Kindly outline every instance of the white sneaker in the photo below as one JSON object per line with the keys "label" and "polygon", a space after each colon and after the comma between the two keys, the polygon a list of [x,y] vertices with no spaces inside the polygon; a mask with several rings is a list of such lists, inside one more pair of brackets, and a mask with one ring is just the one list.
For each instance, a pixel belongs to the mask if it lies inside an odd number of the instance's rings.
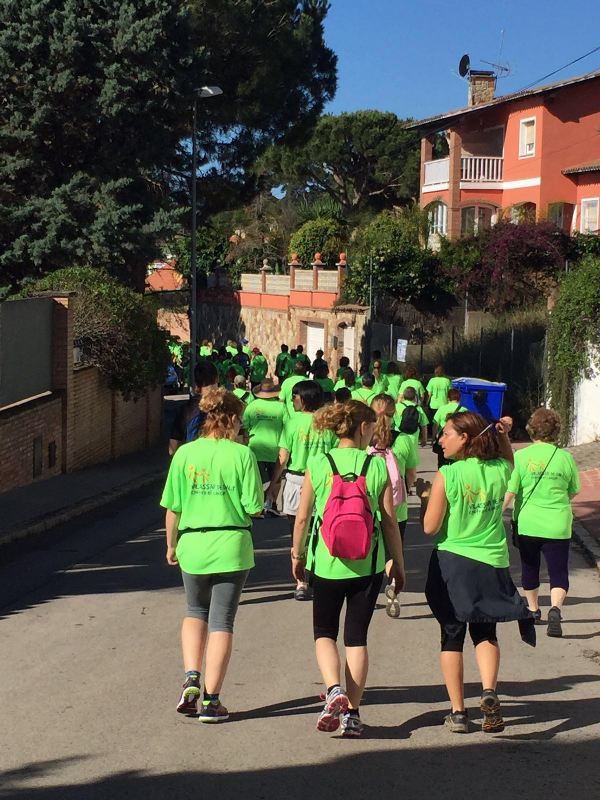
{"label": "white sneaker", "polygon": [[386,610],[386,614],[390,617],[396,619],[400,617],[401,610],[400,607],[400,602],[398,598],[398,594],[395,589],[395,581],[394,579],[385,587],[385,594],[387,603]]}

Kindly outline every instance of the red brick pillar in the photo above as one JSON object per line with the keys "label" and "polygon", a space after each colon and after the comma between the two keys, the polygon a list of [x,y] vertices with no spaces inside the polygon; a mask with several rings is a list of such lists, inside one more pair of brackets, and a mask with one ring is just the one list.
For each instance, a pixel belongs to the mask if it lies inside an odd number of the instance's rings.
{"label": "red brick pillar", "polygon": [[462,137],[457,130],[450,131],[449,150],[449,192],[448,213],[447,236],[452,239],[460,237],[461,232],[461,218],[460,195],[462,144]]}

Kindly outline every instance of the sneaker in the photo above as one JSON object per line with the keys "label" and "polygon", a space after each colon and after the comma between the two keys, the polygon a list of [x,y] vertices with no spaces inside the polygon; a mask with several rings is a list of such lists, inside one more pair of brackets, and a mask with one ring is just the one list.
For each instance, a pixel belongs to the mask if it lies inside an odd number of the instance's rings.
{"label": "sneaker", "polygon": [[342,738],[357,738],[361,737],[364,731],[364,726],[359,716],[354,714],[344,713],[341,719]]}
{"label": "sneaker", "polygon": [[469,727],[468,715],[466,711],[460,712],[451,712],[444,718],[444,726],[454,733],[468,733]]}
{"label": "sneaker", "polygon": [[201,692],[199,684],[199,678],[187,678],[184,684],[181,696],[176,711],[182,714],[191,715],[196,715],[198,711],[197,705]]}
{"label": "sneaker", "polygon": [[348,711],[349,700],[342,687],[336,686],[325,696],[325,705],[318,718],[317,725],[317,730],[327,732],[334,732],[340,727],[340,715],[344,715]]}
{"label": "sneaker", "polygon": [[548,617],[547,636],[554,638],[558,638],[562,637],[562,626],[561,624],[562,618],[560,609],[556,607],[552,607],[548,613]]}
{"label": "sneaker", "polygon": [[272,516],[276,517],[280,517],[281,515],[277,509],[275,504],[273,500],[268,500],[264,502],[263,513],[263,517]]}
{"label": "sneaker", "polygon": [[299,583],[294,592],[294,599],[298,601],[305,601],[310,599],[310,591],[307,583]]}
{"label": "sneaker", "polygon": [[535,625],[539,625],[543,624],[541,611],[538,607],[538,609],[534,611],[530,609],[529,609],[532,616],[533,616],[534,622]]}
{"label": "sneaker", "polygon": [[401,610],[398,595],[395,590],[395,582],[393,579],[392,582],[388,584],[385,589],[386,603],[387,601],[386,614],[390,617],[395,619],[400,617]]}
{"label": "sneaker", "polygon": [[484,716],[482,724],[482,730],[486,733],[497,733],[503,731],[505,727],[504,721],[502,717],[499,698],[494,690],[489,689],[483,691],[480,704],[480,708]]}
{"label": "sneaker", "polygon": [[228,720],[229,716],[227,708],[219,701],[217,704],[210,701],[203,701],[199,713],[199,721],[205,723],[219,723]]}

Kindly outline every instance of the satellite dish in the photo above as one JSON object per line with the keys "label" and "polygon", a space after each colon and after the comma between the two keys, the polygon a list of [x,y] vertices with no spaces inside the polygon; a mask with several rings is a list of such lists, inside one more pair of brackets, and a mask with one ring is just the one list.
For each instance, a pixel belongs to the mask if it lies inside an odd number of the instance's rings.
{"label": "satellite dish", "polygon": [[458,70],[460,76],[463,77],[467,76],[470,70],[470,59],[468,54],[466,54],[461,57],[459,64],[459,68]]}

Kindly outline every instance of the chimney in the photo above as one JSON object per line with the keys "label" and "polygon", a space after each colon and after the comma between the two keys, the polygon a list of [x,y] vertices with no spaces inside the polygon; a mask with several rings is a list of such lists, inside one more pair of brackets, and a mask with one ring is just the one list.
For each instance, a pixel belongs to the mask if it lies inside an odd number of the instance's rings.
{"label": "chimney", "polygon": [[474,106],[492,101],[494,99],[494,95],[496,84],[496,76],[494,72],[490,71],[480,71],[470,70],[469,75],[468,106]]}

